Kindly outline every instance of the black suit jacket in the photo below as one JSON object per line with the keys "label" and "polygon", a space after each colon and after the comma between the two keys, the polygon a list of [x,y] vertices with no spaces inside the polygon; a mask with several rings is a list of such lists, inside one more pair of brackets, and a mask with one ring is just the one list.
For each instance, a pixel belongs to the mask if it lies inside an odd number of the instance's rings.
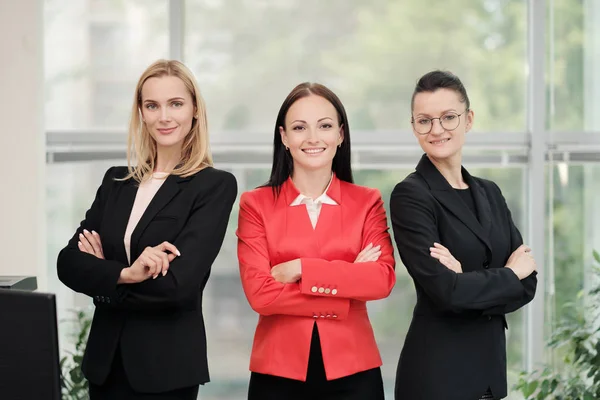
{"label": "black suit jacket", "polygon": [[[107,378],[116,349],[120,346],[125,370],[131,386],[140,392],[160,392],[209,382],[206,352],[206,341],[202,310],[202,293],[210,274],[211,266],[221,248],[231,210],[237,194],[237,182],[232,174],[212,168],[207,168],[189,177],[169,176],[155,195],[132,234],[131,241],[131,258],[132,264],[147,246],[155,246],[165,241],[173,243],[182,254],[172,261],[167,275],[139,283],[117,285],[121,270],[128,265],[123,239],[138,187],[134,180],[118,181],[114,179],[124,177],[128,171],[123,167],[114,167],[108,170],[92,204],[79,228],[66,247],[59,253],[57,265],[59,279],[70,288],[93,297],[96,307],[83,362],[83,371],[87,379],[94,384],[102,384]],[[100,233],[105,260],[80,251],[77,246],[79,233],[84,229]]]}
{"label": "black suit jacket", "polygon": [[[510,212],[498,186],[490,181],[473,177],[463,168],[463,177],[471,189],[477,211],[476,217],[425,154],[417,166],[416,170],[395,187],[390,200],[391,218],[397,247],[401,258],[415,284],[417,299],[413,317],[400,358],[397,371],[395,394],[397,399],[426,400],[436,399],[453,400],[478,400],[490,386],[496,398],[507,396],[506,365],[505,314],[517,310],[534,298],[537,281],[535,273],[522,281],[505,265],[512,252],[522,244],[522,237],[512,220]],[[454,273],[429,255],[434,242],[444,245],[462,265],[463,273]]]}

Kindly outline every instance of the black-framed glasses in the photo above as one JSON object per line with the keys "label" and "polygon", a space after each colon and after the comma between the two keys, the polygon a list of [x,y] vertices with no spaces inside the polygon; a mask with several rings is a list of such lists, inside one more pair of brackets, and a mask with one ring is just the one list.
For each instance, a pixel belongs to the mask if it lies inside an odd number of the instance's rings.
{"label": "black-framed glasses", "polygon": [[444,114],[438,118],[433,118],[423,117],[411,118],[411,122],[415,131],[421,135],[429,134],[432,129],[434,120],[439,120],[441,126],[444,130],[451,131],[455,129],[459,126],[460,122],[460,117],[464,114],[469,111],[468,107],[464,112],[460,114],[453,112],[448,112]]}

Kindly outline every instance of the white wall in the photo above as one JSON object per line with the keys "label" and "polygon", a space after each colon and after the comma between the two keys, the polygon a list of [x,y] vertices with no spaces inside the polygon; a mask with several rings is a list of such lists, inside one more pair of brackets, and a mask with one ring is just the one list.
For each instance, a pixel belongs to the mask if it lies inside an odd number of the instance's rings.
{"label": "white wall", "polygon": [[0,170],[2,178],[0,198],[0,275],[37,275],[38,287],[43,290],[46,286],[45,209],[45,188],[44,181],[45,159],[43,95],[43,0],[4,1],[0,2]]}

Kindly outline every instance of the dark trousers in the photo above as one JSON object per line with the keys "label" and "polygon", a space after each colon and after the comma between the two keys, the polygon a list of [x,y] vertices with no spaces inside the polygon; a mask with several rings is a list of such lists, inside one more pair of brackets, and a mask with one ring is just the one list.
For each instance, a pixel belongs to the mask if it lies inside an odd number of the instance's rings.
{"label": "dark trousers", "polygon": [[314,399],[323,400],[384,400],[384,395],[383,383],[380,367],[361,372],[345,377],[328,381],[326,378],[317,326],[315,322],[312,336],[306,382],[280,377],[252,372],[249,385],[248,400],[310,400]]}
{"label": "dark trousers", "polygon": [[[120,350],[117,349],[109,375],[103,385],[95,385],[91,383],[89,388],[90,400],[196,400],[198,395],[199,386],[194,386],[161,393],[142,393],[134,391],[131,387],[127,379],[123,365]],[[165,366],[166,369],[172,366]]]}

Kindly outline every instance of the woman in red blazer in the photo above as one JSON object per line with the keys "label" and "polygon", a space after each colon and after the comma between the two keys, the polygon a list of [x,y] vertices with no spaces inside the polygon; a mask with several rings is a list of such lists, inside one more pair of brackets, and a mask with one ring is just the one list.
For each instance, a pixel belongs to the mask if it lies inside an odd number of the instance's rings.
{"label": "woman in red blazer", "polygon": [[384,398],[380,367],[382,363],[367,312],[366,301],[386,298],[395,284],[395,264],[385,211],[379,190],[353,185],[350,158],[350,133],[345,109],[336,95],[323,85],[304,83],[297,86],[286,98],[278,114],[274,135],[274,157],[271,175],[268,184],[241,195],[238,231],[238,257],[243,288],[251,306],[259,314],[250,363],[249,399],[304,399],[316,396],[320,399],[364,399],[375,400]]}

